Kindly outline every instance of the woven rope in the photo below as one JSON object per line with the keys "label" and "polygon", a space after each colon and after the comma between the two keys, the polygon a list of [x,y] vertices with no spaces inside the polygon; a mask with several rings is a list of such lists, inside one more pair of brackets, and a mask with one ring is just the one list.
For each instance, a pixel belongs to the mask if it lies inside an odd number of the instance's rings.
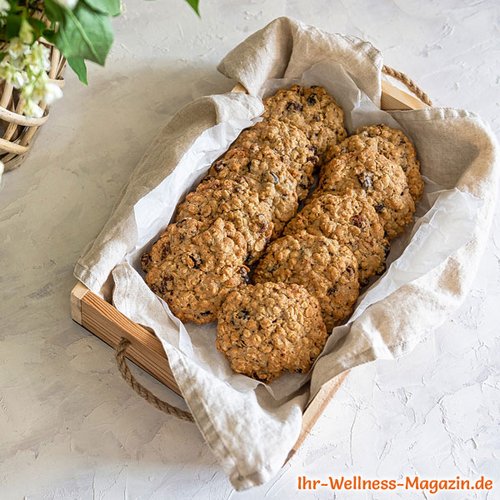
{"label": "woven rope", "polygon": [[417,84],[404,73],[394,69],[388,66],[384,65],[382,71],[386,74],[396,79],[402,83],[412,92],[423,102],[429,106],[432,106],[432,102],[428,95],[417,86]]}
{"label": "woven rope", "polygon": [[126,363],[126,356],[127,350],[131,343],[127,338],[121,338],[116,350],[115,356],[119,370],[123,378],[131,387],[136,393],[158,409],[165,413],[176,417],[182,420],[193,422],[194,421],[191,413],[180,409],[158,398],[135,379]]}

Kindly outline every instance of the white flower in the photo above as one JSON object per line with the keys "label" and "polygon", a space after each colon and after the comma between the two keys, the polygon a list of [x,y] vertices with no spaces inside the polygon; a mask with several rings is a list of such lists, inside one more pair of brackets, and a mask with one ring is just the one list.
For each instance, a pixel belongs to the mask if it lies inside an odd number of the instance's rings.
{"label": "white flower", "polygon": [[[23,104],[22,113],[27,116],[38,117],[43,116],[43,110],[40,106],[41,103],[49,105],[62,96],[62,90],[55,84],[51,82],[47,73],[50,68],[49,49],[37,41],[31,45],[24,43],[20,37],[11,40],[7,49],[7,54],[0,63],[0,77],[11,84],[20,91]],[[28,30],[28,35],[24,35],[25,40],[32,31]]]}
{"label": "white flower", "polygon": [[11,78],[11,82],[13,86],[17,89],[19,89],[23,87],[28,81],[29,80],[27,75],[26,72],[18,71],[14,71]]}
{"label": "white flower", "polygon": [[43,116],[43,111],[41,107],[32,100],[27,100],[24,105],[23,110],[23,112],[26,116],[39,118]]}
{"label": "white flower", "polygon": [[0,0],[0,17],[5,17],[10,9],[10,5],[8,1],[6,0]]}
{"label": "white flower", "polygon": [[45,86],[45,91],[44,102],[48,105],[50,105],[55,101],[59,99],[63,96],[63,93],[61,89],[58,85],[49,82]]}
{"label": "white flower", "polygon": [[13,85],[16,89],[20,89],[27,83],[28,79],[26,72],[18,70],[17,68],[10,64],[10,62],[6,57],[0,65],[0,78],[4,79],[9,83]]}
{"label": "white flower", "polygon": [[36,73],[42,71],[48,71],[50,68],[50,50],[45,46],[39,43],[36,43],[32,45],[30,52],[26,54],[25,60],[27,65],[29,65],[31,72]]}
{"label": "white flower", "polygon": [[30,52],[30,47],[22,42],[21,39],[16,37],[11,39],[9,43],[8,53],[12,60],[15,60],[22,57],[25,53]]}
{"label": "white flower", "polygon": [[58,4],[71,10],[73,10],[77,4],[78,2],[78,0],[55,0]]}

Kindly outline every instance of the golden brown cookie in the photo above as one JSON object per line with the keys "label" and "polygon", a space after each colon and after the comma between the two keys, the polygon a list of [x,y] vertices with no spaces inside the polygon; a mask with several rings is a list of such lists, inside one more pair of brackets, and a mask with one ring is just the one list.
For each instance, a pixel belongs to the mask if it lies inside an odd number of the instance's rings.
{"label": "golden brown cookie", "polygon": [[401,167],[377,152],[376,141],[367,138],[369,147],[364,146],[358,150],[347,153],[342,153],[323,166],[320,178],[320,191],[329,191],[340,196],[352,190],[372,204],[380,218],[388,238],[393,238],[403,232],[406,226],[412,222],[415,209],[415,204],[409,192],[406,177]]}
{"label": "golden brown cookie", "polygon": [[329,332],[351,314],[359,293],[358,270],[358,264],[351,250],[335,241],[321,236],[308,234],[304,231],[298,234],[283,236],[269,245],[264,256],[259,262],[255,271],[253,278],[256,283],[274,282],[295,283],[303,286],[319,301],[326,327]]}
{"label": "golden brown cookie", "polygon": [[243,131],[231,147],[246,149],[251,156],[258,154],[260,150],[270,148],[277,154],[297,184],[297,191],[300,201],[306,197],[314,180],[314,172],[319,160],[312,145],[303,132],[293,125],[272,119],[256,123],[250,128]]}
{"label": "golden brown cookie", "polygon": [[305,288],[295,284],[266,283],[241,287],[229,293],[220,310],[218,316],[216,348],[226,356],[234,371],[263,381],[270,382],[285,372],[307,372],[323,349],[327,336],[318,301],[307,292]]}
{"label": "golden brown cookie", "polygon": [[142,270],[146,273],[154,266],[159,265],[167,256],[170,251],[171,246],[176,247],[186,240],[190,240],[201,231],[202,227],[201,223],[192,219],[190,219],[174,225],[169,225],[152,246],[150,250],[143,253],[141,260],[141,264]]}
{"label": "golden brown cookie", "polygon": [[419,200],[423,194],[424,184],[420,171],[420,164],[417,158],[415,147],[406,135],[400,130],[394,129],[385,125],[381,124],[363,127],[357,130],[356,135],[351,136],[337,146],[332,147],[330,154],[334,156],[347,152],[359,150],[365,144],[374,144],[378,152],[401,167],[406,176],[410,193],[415,202]]}
{"label": "golden brown cookie", "polygon": [[342,196],[326,193],[315,196],[287,226],[284,233],[291,236],[304,230],[313,235],[322,235],[350,248],[358,263],[359,279],[361,284],[366,283],[369,278],[384,271],[385,267],[385,259],[389,244],[384,235],[384,230],[376,211],[368,201],[349,192]]}
{"label": "golden brown cookie", "polygon": [[243,264],[247,254],[247,242],[231,223],[218,218],[208,229],[203,229],[203,223],[190,219],[185,219],[168,227],[161,239],[164,250],[164,257],[159,264],[151,265],[145,279],[151,290],[167,302],[171,310],[181,321],[202,324],[214,321],[221,304],[229,291],[247,282],[249,269]]}
{"label": "golden brown cookie", "polygon": [[192,218],[201,222],[204,228],[208,227],[218,218],[231,222],[247,241],[248,263],[254,262],[260,256],[271,237],[273,230],[271,207],[260,199],[243,179],[239,181],[214,179],[207,179],[199,184],[196,190],[188,194],[183,202],[178,205],[175,220],[179,221],[185,218]]}
{"label": "golden brown cookie", "polygon": [[242,148],[232,147],[211,166],[208,177],[231,180],[239,182],[246,182],[258,196],[260,200],[266,202],[271,208],[273,227],[273,239],[280,235],[284,226],[295,214],[298,208],[297,181],[292,176],[278,154],[268,146],[260,148],[255,148],[252,152]]}
{"label": "golden brown cookie", "polygon": [[319,86],[304,87],[299,85],[294,85],[288,89],[278,90],[275,95],[271,96],[264,100],[265,111],[263,116],[267,119],[278,119],[294,125],[304,132],[315,148],[321,158],[327,150],[328,145],[341,142],[347,135],[344,125],[344,114],[342,110],[324,88]]}

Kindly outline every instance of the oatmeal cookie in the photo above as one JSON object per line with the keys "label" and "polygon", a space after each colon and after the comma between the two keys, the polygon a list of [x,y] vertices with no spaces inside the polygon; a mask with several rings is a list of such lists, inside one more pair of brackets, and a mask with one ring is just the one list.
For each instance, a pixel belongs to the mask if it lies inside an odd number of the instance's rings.
{"label": "oatmeal cookie", "polygon": [[[214,321],[221,304],[229,291],[248,282],[248,268],[244,264],[247,253],[247,243],[232,223],[219,218],[209,227],[203,230],[203,223],[190,219],[185,219],[168,227],[162,238],[165,254],[161,262],[150,267],[145,279],[151,290],[167,302],[171,310],[181,321],[202,324]],[[198,230],[193,237],[189,236],[196,226]],[[181,233],[186,236],[182,239],[178,237]]]}
{"label": "oatmeal cookie", "polygon": [[374,144],[378,152],[401,167],[406,176],[410,193],[416,203],[421,197],[425,186],[420,171],[420,164],[417,158],[415,147],[409,139],[402,131],[381,124],[379,125],[366,126],[357,130],[357,134],[348,138],[340,144],[332,147],[330,152],[331,156],[335,156],[339,154],[358,150],[368,144]]}
{"label": "oatmeal cookie", "polygon": [[285,372],[307,372],[324,347],[327,338],[326,329],[322,319],[318,301],[301,286],[293,284],[265,283],[239,288],[229,293],[218,314],[216,348],[226,356],[234,371],[263,381],[270,382]]}
{"label": "oatmeal cookie", "polygon": [[176,247],[186,240],[190,240],[201,231],[202,227],[201,223],[193,219],[188,219],[179,223],[167,226],[167,228],[160,236],[158,240],[153,245],[149,252],[144,252],[141,258],[141,264],[142,270],[146,273],[153,267],[159,265],[167,256],[172,246]]}
{"label": "oatmeal cookie", "polygon": [[284,236],[273,242],[268,248],[265,255],[259,262],[254,274],[254,282],[259,283],[272,282],[295,283],[303,286],[319,301],[323,316],[328,332],[336,325],[340,323],[352,313],[353,307],[359,295],[358,264],[351,250],[335,241],[325,237],[302,232],[297,234]]}
{"label": "oatmeal cookie", "polygon": [[343,196],[339,196],[327,193],[315,196],[287,226],[284,234],[292,235],[304,230],[311,234],[324,236],[350,248],[357,260],[360,283],[364,285],[371,276],[382,273],[385,268],[385,257],[390,245],[384,236],[384,230],[376,211],[369,202],[360,197],[355,196],[350,191]]}
{"label": "oatmeal cookie", "polygon": [[208,178],[226,179],[240,182],[246,182],[258,196],[260,200],[266,202],[271,208],[273,227],[273,239],[280,235],[284,226],[295,214],[298,208],[297,182],[292,176],[278,154],[269,147],[254,148],[252,152],[242,148],[232,147],[224,155],[214,162],[209,171]]}
{"label": "oatmeal cookie", "polygon": [[178,205],[175,221],[179,221],[185,218],[193,218],[202,222],[205,228],[211,225],[216,218],[221,218],[234,224],[235,228],[243,235],[247,242],[248,262],[253,262],[260,256],[271,237],[273,230],[271,207],[267,203],[260,201],[248,184],[242,180],[238,181],[214,179],[207,179],[199,184],[196,190],[188,194],[185,200]]}
{"label": "oatmeal cookie", "polygon": [[262,146],[251,151],[247,149],[236,147],[231,148],[212,164],[207,177],[214,177],[220,179],[238,180],[243,177],[250,179],[255,179],[258,183],[263,184],[270,182],[274,184],[277,189],[287,194],[296,191],[297,187],[297,183],[288,170],[285,162],[282,161],[278,153],[268,146]]}
{"label": "oatmeal cookie", "polygon": [[335,144],[343,140],[347,135],[344,125],[344,114],[342,110],[324,88],[319,86],[304,87],[299,85],[294,85],[288,89],[280,89],[276,94],[265,99],[264,103],[265,111],[263,116],[267,119],[278,119],[294,125],[305,133],[321,158],[323,157],[329,144]]}
{"label": "oatmeal cookie", "polygon": [[319,160],[312,145],[303,132],[293,125],[276,120],[266,120],[255,124],[250,128],[243,131],[233,144],[233,147],[241,148],[247,150],[249,155],[253,156],[263,149],[269,148],[274,151],[290,173],[297,184],[297,193],[301,201],[306,197],[314,180],[314,172]]}
{"label": "oatmeal cookie", "polygon": [[377,152],[376,143],[372,143],[368,148],[338,155],[323,167],[320,178],[320,190],[342,195],[349,191],[354,190],[356,195],[367,199],[378,213],[388,238],[392,239],[400,234],[408,224],[412,222],[415,209],[415,203],[409,192],[406,177],[401,167]]}

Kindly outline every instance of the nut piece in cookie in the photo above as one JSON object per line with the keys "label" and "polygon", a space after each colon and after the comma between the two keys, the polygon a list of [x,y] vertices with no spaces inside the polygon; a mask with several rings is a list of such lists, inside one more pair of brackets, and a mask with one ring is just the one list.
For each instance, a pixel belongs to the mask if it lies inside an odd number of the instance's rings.
{"label": "nut piece in cookie", "polygon": [[361,284],[365,284],[369,278],[384,271],[386,254],[389,244],[384,235],[384,230],[376,211],[368,201],[348,191],[345,195],[339,196],[327,193],[318,193],[286,227],[285,234],[292,235],[304,230],[313,235],[321,235],[337,241],[341,245],[347,246],[353,253],[358,263],[359,279]]}
{"label": "nut piece in cookie", "polygon": [[248,262],[250,263],[256,260],[262,253],[273,232],[272,214],[270,205],[261,200],[243,179],[239,181],[214,179],[207,179],[198,185],[196,190],[188,194],[185,200],[178,205],[175,221],[179,221],[185,218],[192,218],[201,222],[204,228],[209,227],[218,217],[234,224],[235,229],[243,235],[247,243]]}
{"label": "nut piece in cookie", "polygon": [[342,110],[324,88],[319,86],[305,87],[298,85],[294,85],[288,89],[281,89],[274,95],[264,100],[265,111],[263,116],[267,119],[278,119],[294,125],[305,133],[321,158],[327,150],[328,144],[335,144],[342,141],[347,135],[344,125],[344,114]]}
{"label": "nut piece in cookie", "polygon": [[402,168],[379,153],[374,142],[369,142],[369,147],[364,147],[358,150],[338,155],[324,166],[320,178],[320,191],[328,191],[338,195],[343,195],[354,190],[355,195],[366,199],[374,208],[379,216],[388,238],[392,239],[404,231],[405,227],[413,221],[413,215],[415,211],[415,203],[409,192],[407,180]]}
{"label": "nut piece in cookie", "polygon": [[304,373],[309,371],[314,361],[321,352],[327,339],[326,329],[322,319],[318,301],[307,292],[305,288],[294,284],[265,283],[252,286],[241,287],[229,293],[218,314],[216,348],[226,356],[234,371],[263,381],[270,382],[285,372],[297,372]]}
{"label": "nut piece in cookie", "polygon": [[295,283],[303,286],[319,301],[326,327],[329,332],[348,317],[352,313],[354,305],[359,295],[358,264],[353,254],[349,248],[323,236],[309,234],[304,231],[297,234],[284,236],[270,244],[264,257],[259,261],[253,277],[256,283],[274,282],[289,283]]}
{"label": "nut piece in cookie", "polygon": [[233,144],[233,147],[241,148],[248,151],[248,155],[252,156],[264,148],[271,148],[277,155],[297,184],[296,190],[300,200],[306,197],[314,181],[314,171],[319,161],[314,148],[304,133],[292,124],[272,119],[256,123],[250,128],[243,131]]}
{"label": "nut piece in cookie", "polygon": [[[214,321],[221,304],[229,291],[248,282],[248,268],[243,264],[247,254],[247,243],[241,234],[232,223],[219,218],[205,230],[201,221],[186,219],[169,226],[162,237],[162,244],[167,249],[161,262],[150,267],[145,280],[152,291],[166,301],[172,311],[181,321],[202,324]],[[200,229],[191,237],[195,225]]]}

